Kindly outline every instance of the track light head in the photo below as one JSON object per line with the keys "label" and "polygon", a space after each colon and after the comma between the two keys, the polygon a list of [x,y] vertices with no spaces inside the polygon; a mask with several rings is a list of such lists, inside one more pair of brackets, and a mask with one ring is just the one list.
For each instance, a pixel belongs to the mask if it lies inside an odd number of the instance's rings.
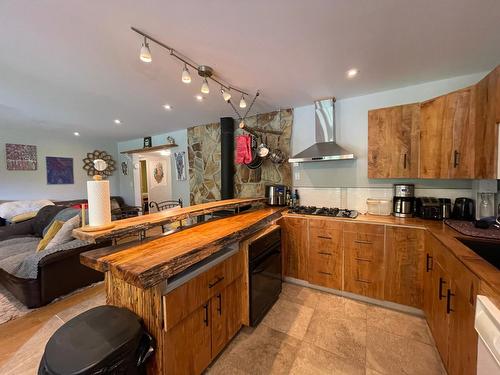
{"label": "track light head", "polygon": [[244,98],[244,95],[242,94],[239,105],[240,108],[246,108],[247,106],[247,104]]}
{"label": "track light head", "polygon": [[144,42],[142,45],[140,52],[140,60],[144,62],[149,63],[152,61],[152,57],[151,52],[149,47],[149,43],[147,41],[146,37],[144,38]]}
{"label": "track light head", "polygon": [[207,79],[205,78],[201,87],[201,93],[205,94],[209,94],[210,91]]}
{"label": "track light head", "polygon": [[231,95],[230,90],[229,88],[226,92],[226,90],[223,89],[225,88],[221,88],[221,93],[223,98],[225,102],[227,102],[231,99]]}
{"label": "track light head", "polygon": [[182,82],[187,84],[191,83],[191,77],[188,69],[186,64],[184,64],[184,67],[182,73]]}

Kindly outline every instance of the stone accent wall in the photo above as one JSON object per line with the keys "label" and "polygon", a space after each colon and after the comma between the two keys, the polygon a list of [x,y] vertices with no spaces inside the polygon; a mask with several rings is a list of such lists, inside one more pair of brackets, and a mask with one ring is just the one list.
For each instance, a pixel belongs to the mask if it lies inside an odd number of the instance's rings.
{"label": "stone accent wall", "polygon": [[[220,124],[216,123],[188,128],[188,153],[189,163],[190,197],[191,205],[220,199],[220,161],[221,157],[220,146]],[[291,165],[286,161],[281,164],[274,164],[267,158],[259,169],[252,170],[243,165],[235,165],[235,171],[234,183],[235,197],[263,197],[265,193],[265,185],[272,184],[282,184],[292,186]],[[245,122],[248,127],[257,127],[266,129],[283,131],[283,135],[262,134],[263,140],[271,149],[278,148],[284,152],[287,160],[290,155],[290,147],[293,116],[292,108],[273,112],[248,117]],[[235,135],[246,133],[239,129],[237,121],[235,121]]]}

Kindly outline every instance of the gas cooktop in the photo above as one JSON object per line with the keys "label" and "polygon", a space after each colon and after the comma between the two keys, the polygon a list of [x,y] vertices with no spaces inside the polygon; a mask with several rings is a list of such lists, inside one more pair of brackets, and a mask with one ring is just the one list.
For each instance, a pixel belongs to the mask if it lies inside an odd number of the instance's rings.
{"label": "gas cooktop", "polygon": [[349,218],[353,219],[358,216],[358,212],[355,210],[351,210],[335,208],[331,208],[323,207],[319,208],[314,206],[298,206],[290,209],[289,212],[290,213],[308,215],[313,215],[333,217],[342,218]]}

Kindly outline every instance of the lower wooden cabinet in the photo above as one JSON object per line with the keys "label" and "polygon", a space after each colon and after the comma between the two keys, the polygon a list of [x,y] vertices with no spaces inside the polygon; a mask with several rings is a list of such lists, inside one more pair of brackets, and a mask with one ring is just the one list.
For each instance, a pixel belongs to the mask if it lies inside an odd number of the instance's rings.
{"label": "lower wooden cabinet", "polygon": [[282,219],[279,223],[282,229],[282,242],[283,272],[285,276],[304,280],[308,280],[308,220],[304,218],[297,218],[287,217]]}
{"label": "lower wooden cabinet", "polygon": [[[238,331],[242,324],[242,307],[243,273],[240,265],[242,258],[240,253],[222,262],[170,292],[164,298],[164,305],[166,317],[164,338],[166,349],[165,367],[168,374],[176,374],[197,375],[202,373]],[[190,308],[189,313],[181,314],[177,311],[183,307]]]}
{"label": "lower wooden cabinet", "polygon": [[394,302],[419,308],[422,308],[424,263],[424,230],[422,229],[387,226],[386,231],[385,278],[384,299]]}
{"label": "lower wooden cabinet", "polygon": [[372,298],[383,299],[384,293],[384,226],[380,225],[346,223],[344,230],[344,290]]}

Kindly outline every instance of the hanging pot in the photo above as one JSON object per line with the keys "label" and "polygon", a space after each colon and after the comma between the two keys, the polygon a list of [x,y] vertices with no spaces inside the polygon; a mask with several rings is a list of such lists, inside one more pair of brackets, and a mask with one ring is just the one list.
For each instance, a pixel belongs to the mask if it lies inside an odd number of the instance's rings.
{"label": "hanging pot", "polygon": [[285,160],[285,155],[279,148],[280,138],[278,135],[277,147],[270,152],[269,157],[270,161],[276,164],[280,164],[284,162]]}
{"label": "hanging pot", "polygon": [[248,168],[253,169],[259,168],[262,164],[263,162],[263,158],[262,158],[258,155],[257,146],[257,142],[256,138],[252,136],[251,150],[252,152],[252,160],[248,163],[246,165]]}
{"label": "hanging pot", "polygon": [[261,138],[261,144],[258,146],[257,151],[258,156],[259,156],[262,158],[266,158],[269,154],[270,150],[268,146],[267,145],[267,136],[265,144]]}

